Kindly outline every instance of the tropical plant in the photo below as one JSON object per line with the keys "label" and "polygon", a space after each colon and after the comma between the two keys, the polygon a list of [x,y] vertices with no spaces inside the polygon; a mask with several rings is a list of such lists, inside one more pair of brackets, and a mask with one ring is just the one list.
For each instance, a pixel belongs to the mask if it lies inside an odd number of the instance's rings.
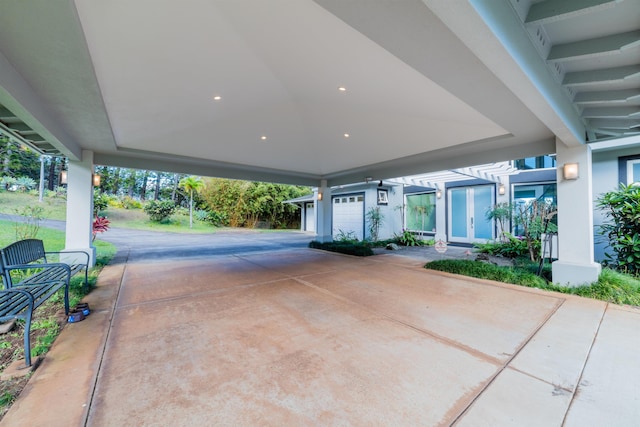
{"label": "tropical plant", "polygon": [[488,209],[485,215],[486,219],[490,221],[495,220],[498,227],[498,240],[501,241],[508,242],[509,240],[508,232],[509,222],[511,221],[513,210],[513,204],[506,202],[502,203],[499,203],[493,206]]}
{"label": "tropical plant", "polygon": [[189,210],[190,228],[193,228],[193,193],[199,191],[204,187],[204,183],[200,177],[193,176],[189,176],[184,178],[179,182],[179,186],[185,190],[189,195]]}
{"label": "tropical plant", "polygon": [[423,241],[417,239],[416,237],[411,231],[403,229],[402,235],[398,236],[397,235],[397,239],[402,245],[409,246],[421,246],[423,243]]}
{"label": "tropical plant", "polygon": [[18,190],[22,192],[26,192],[36,187],[36,183],[37,184],[35,180],[29,177],[23,176],[24,177],[20,177],[15,180],[15,184]]}
{"label": "tropical plant", "polygon": [[366,214],[366,218],[371,238],[374,242],[378,240],[380,228],[384,221],[384,215],[381,210],[379,206],[369,208]]}
{"label": "tropical plant", "polygon": [[95,240],[98,233],[103,233],[107,231],[110,227],[110,222],[106,217],[102,216],[96,216],[93,222],[92,233],[93,237],[92,241],[94,241]]}
{"label": "tropical plant", "polygon": [[516,224],[522,228],[523,232],[522,236],[526,242],[531,261],[539,262],[541,258],[540,250],[540,239],[543,233],[557,232],[557,226],[550,221],[558,214],[555,205],[542,201],[537,200],[523,205],[518,205],[515,210],[514,217]]}
{"label": "tropical plant", "polygon": [[603,210],[608,220],[600,226],[600,233],[607,238],[613,254],[606,253],[607,260],[618,269],[634,274],[640,273],[640,187],[632,185],[621,184],[617,190],[608,192],[600,196],[596,202],[599,209]]}

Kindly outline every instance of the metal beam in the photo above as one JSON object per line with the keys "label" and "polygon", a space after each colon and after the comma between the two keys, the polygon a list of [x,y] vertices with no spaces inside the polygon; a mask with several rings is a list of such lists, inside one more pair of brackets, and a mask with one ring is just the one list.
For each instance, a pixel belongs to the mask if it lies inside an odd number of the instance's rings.
{"label": "metal beam", "polygon": [[551,62],[559,62],[611,54],[619,51],[625,49],[640,45],[640,31],[632,31],[623,33],[570,43],[561,44],[553,46],[547,58]]}
{"label": "metal beam", "polygon": [[528,24],[544,24],[570,18],[587,13],[610,7],[621,0],[564,0],[560,1],[554,0],[547,0],[531,5],[525,21]]}

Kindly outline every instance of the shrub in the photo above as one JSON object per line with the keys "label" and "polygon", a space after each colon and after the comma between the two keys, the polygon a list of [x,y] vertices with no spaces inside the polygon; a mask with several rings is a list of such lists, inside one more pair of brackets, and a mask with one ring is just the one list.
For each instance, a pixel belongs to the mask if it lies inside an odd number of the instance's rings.
{"label": "shrub", "polygon": [[412,232],[404,229],[402,234],[398,236],[396,236],[396,240],[401,244],[405,246],[419,246],[423,245],[423,241],[416,238],[416,237]]}
{"label": "shrub", "polygon": [[316,241],[309,242],[309,247],[317,249],[357,256],[369,256],[374,255],[373,251],[370,247],[363,243],[338,241],[328,242],[323,243]]}
{"label": "shrub", "polygon": [[36,181],[31,178],[27,177],[20,177],[15,180],[15,184],[18,190],[19,191],[23,192],[27,192],[30,190],[35,188],[37,184]]}
{"label": "shrub", "polygon": [[[528,255],[529,253],[529,247],[527,241],[523,238],[513,236],[508,233],[504,233],[503,237],[507,241],[498,241],[483,243],[475,243],[474,245],[478,250],[478,252],[485,253],[492,255],[501,256],[511,258],[516,258]],[[540,249],[540,240],[532,242],[535,250],[539,253]]]}
{"label": "shrub", "polygon": [[144,206],[144,210],[149,216],[151,221],[157,222],[161,222],[167,219],[173,214],[176,209],[176,205],[171,201],[150,201]]}
{"label": "shrub", "polygon": [[102,212],[107,209],[109,201],[109,197],[107,195],[101,194],[96,190],[95,192],[94,190],[94,200],[93,211],[94,217],[98,216],[99,213]]}
{"label": "shrub", "polygon": [[194,213],[195,218],[200,221],[208,223],[214,226],[221,226],[225,224],[227,220],[226,215],[214,211],[204,210],[195,210]]}
{"label": "shrub", "polygon": [[45,218],[45,209],[41,206],[26,206],[20,209],[15,209],[16,214],[22,217],[22,219],[17,220],[14,224],[16,240],[21,240],[25,239],[36,238],[39,230],[41,221]]}
{"label": "shrub", "polygon": [[129,196],[124,196],[121,201],[122,205],[123,208],[129,210],[138,209],[142,209],[143,205],[141,201],[135,199]]}
{"label": "shrub", "polygon": [[380,207],[371,207],[366,213],[366,218],[371,238],[374,242],[378,240],[379,236],[379,231],[384,221],[384,214],[381,212]]}
{"label": "shrub", "polygon": [[98,233],[102,233],[108,231],[108,230],[110,226],[110,222],[106,217],[96,216],[93,222],[93,231],[92,229],[93,239],[94,241]]}
{"label": "shrub", "polygon": [[640,273],[640,187],[621,184],[618,190],[605,193],[597,200],[597,207],[605,212],[608,221],[600,226],[600,233],[607,238],[613,254],[607,253],[606,257],[610,264],[621,270],[634,274]]}

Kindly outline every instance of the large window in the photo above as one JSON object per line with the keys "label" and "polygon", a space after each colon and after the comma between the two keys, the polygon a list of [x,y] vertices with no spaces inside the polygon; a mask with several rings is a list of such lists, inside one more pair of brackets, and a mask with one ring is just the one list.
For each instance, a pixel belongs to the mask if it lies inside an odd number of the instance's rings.
{"label": "large window", "polygon": [[[531,205],[532,202],[537,201],[552,205],[557,205],[557,187],[556,183],[540,183],[536,184],[532,184],[514,185],[513,190],[513,203],[515,211],[518,212],[519,209],[523,209]],[[523,234],[523,230],[516,224],[514,224],[514,235],[518,236]],[[555,217],[550,221],[557,224],[557,217]]]}
{"label": "large window", "polygon": [[548,168],[552,168],[556,167],[556,160],[555,156],[544,155],[546,156],[531,157],[523,159],[519,159],[514,161],[514,167],[520,170],[528,170]]}
{"label": "large window", "polygon": [[430,232],[435,232],[435,193],[424,193],[422,194],[416,194],[406,195],[406,210],[405,214],[406,220],[406,229],[411,231]]}

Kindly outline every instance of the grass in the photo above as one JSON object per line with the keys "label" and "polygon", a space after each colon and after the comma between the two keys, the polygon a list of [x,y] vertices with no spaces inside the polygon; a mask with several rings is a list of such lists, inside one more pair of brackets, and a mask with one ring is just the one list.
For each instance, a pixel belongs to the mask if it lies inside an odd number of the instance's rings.
{"label": "grass", "polygon": [[[0,213],[4,214],[15,215],[20,211],[30,206],[37,206],[41,204],[38,200],[38,196],[26,193],[0,191]],[[66,220],[66,200],[63,198],[49,197],[45,197],[42,203],[45,211],[44,215],[46,219],[62,220]]]}
{"label": "grass", "polygon": [[441,260],[426,263],[425,268],[473,277],[563,293],[576,295],[623,305],[640,306],[640,279],[605,268],[600,275],[598,281],[589,285],[577,287],[566,287],[551,283],[531,272],[526,263],[520,264],[515,267],[502,267],[491,264],[469,260]]}

